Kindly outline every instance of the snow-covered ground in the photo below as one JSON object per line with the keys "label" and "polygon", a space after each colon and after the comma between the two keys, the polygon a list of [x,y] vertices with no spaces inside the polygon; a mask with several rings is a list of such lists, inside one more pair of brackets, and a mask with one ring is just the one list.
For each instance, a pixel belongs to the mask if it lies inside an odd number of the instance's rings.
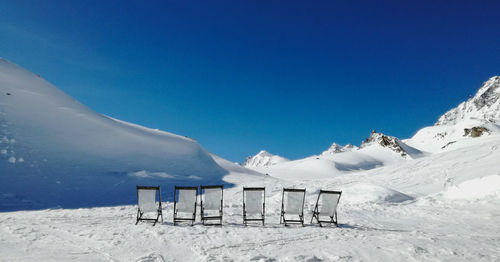
{"label": "snow-covered ground", "polygon": [[[359,147],[341,147],[335,144],[325,153],[293,161],[263,152],[248,161],[247,169],[207,152],[195,140],[166,132],[143,127],[101,115],[82,105],[41,78],[5,60],[0,60],[0,210],[10,212],[0,212],[0,261],[339,261],[500,261],[500,125],[500,77],[493,77],[483,85],[475,96],[447,113],[433,126],[422,129],[413,138],[402,140],[375,132]],[[199,220],[193,227],[187,225],[173,226],[172,185],[192,185],[225,183],[223,226],[202,226]],[[151,223],[134,224],[137,210],[135,184],[162,186],[164,222],[153,227]],[[283,187],[306,188],[305,215],[306,225],[285,227],[278,222]],[[343,191],[338,210],[339,227],[320,227],[309,223],[319,189]],[[244,186],[266,186],[266,225],[242,226],[242,190]]]}
{"label": "snow-covered ground", "polygon": [[[329,179],[288,181],[262,175],[238,173],[244,169],[234,171],[224,179],[237,186],[224,190],[224,226],[203,226],[198,220],[195,226],[173,226],[172,219],[173,204],[169,202],[164,203],[164,223],[155,225],[144,222],[134,226],[136,209],[134,205],[80,209],[56,209],[0,213],[0,260],[7,261],[57,260],[112,261],[343,261],[498,261],[500,257],[500,208],[500,166],[497,162],[500,158],[500,136],[475,140],[468,149],[447,152],[395,165],[358,173],[341,175]],[[282,187],[307,187],[306,204],[306,226],[285,226],[278,224]],[[339,207],[339,227],[320,227],[308,224],[319,188],[326,189],[342,189],[343,193]],[[242,186],[266,186],[266,226],[254,225],[246,227],[242,226]],[[218,159],[219,164],[224,167],[230,163]],[[482,189],[485,183],[491,186],[486,193]]]}

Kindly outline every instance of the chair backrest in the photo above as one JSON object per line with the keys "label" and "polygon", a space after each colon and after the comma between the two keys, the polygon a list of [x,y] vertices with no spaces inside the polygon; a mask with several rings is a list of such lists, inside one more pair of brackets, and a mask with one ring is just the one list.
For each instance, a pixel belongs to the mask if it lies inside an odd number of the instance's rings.
{"label": "chair backrest", "polygon": [[334,215],[336,211],[341,194],[341,191],[330,191],[320,190],[319,197],[322,201],[320,203],[318,199],[318,209],[320,213],[321,214],[330,216],[334,216]]}
{"label": "chair backrest", "polygon": [[305,195],[305,189],[283,189],[283,200],[286,204],[285,205],[285,212],[289,214],[302,214],[303,212],[304,201]]}
{"label": "chair backrest", "polygon": [[206,210],[221,210],[222,208],[223,192],[223,186],[221,185],[219,186],[202,186],[201,188],[205,195],[202,204],[203,202],[203,208]]}
{"label": "chair backrest", "polygon": [[176,211],[183,212],[192,213],[195,211],[195,207],[197,199],[197,187],[175,187],[176,192],[178,197],[178,199],[174,199],[176,208]]}
{"label": "chair backrest", "polygon": [[[159,205],[156,201],[156,193],[161,191],[159,187],[149,187],[137,186],[138,203],[138,207],[141,212],[154,212],[158,211],[159,207]],[[159,202],[161,201],[159,195]]]}
{"label": "chair backrest", "polygon": [[263,207],[265,199],[265,188],[245,188],[243,189],[244,193],[244,198],[243,200],[245,204],[245,209],[246,213],[251,214],[261,214],[263,211]]}

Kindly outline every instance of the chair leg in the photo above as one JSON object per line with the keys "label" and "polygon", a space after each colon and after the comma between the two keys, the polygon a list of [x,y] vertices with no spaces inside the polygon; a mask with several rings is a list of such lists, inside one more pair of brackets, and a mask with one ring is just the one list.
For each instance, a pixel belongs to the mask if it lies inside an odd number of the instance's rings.
{"label": "chair leg", "polygon": [[157,216],[156,220],[154,221],[153,226],[155,226],[159,219],[160,215],[160,213],[158,213]]}
{"label": "chair leg", "polygon": [[142,215],[138,209],[136,224],[134,225],[137,225],[140,220],[142,216]]}

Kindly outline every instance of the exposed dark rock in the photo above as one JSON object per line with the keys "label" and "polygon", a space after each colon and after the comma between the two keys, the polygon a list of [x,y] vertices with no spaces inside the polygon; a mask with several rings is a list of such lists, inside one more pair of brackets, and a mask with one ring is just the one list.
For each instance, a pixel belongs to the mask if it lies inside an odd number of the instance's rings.
{"label": "exposed dark rock", "polygon": [[488,129],[484,127],[473,127],[471,128],[465,128],[464,131],[464,136],[468,136],[470,135],[472,137],[479,137],[483,135],[485,133],[490,133]]}
{"label": "exposed dark rock", "polygon": [[381,133],[377,133],[374,129],[370,136],[361,144],[360,148],[366,147],[368,145],[373,143],[377,143],[383,147],[386,147],[396,152],[396,153],[400,153],[403,157],[407,156],[407,152],[400,146],[398,138],[390,136]]}
{"label": "exposed dark rock", "polygon": [[447,134],[447,132],[440,132],[442,133],[438,133],[433,137],[439,139],[443,139]]}
{"label": "exposed dark rock", "polygon": [[442,147],[440,148],[443,149],[454,143],[458,142],[456,141],[452,141],[448,143],[444,146]]}

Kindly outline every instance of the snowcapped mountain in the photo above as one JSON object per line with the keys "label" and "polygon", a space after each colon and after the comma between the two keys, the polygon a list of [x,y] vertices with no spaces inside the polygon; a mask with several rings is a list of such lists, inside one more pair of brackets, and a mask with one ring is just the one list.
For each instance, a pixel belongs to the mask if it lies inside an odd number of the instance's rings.
{"label": "snowcapped mountain", "polygon": [[247,158],[243,164],[243,166],[248,168],[257,167],[266,167],[274,165],[281,163],[288,162],[289,160],[285,158],[278,155],[274,155],[264,150],[263,150],[256,154],[257,155],[247,157]]}
{"label": "snowcapped mountain", "polygon": [[[198,183],[208,180],[212,183],[219,181],[228,171],[218,165],[207,151],[192,139],[162,131],[147,128],[111,118],[97,113],[76,101],[40,77],[1,58],[0,63],[0,181],[0,210],[51,207],[57,206],[74,207],[133,203],[137,198],[129,192],[138,184],[170,186],[165,185],[188,183]],[[170,197],[165,190],[166,197]]]}
{"label": "snowcapped mountain", "polygon": [[459,148],[467,144],[467,140],[500,132],[500,77],[496,76],[491,78],[482,85],[474,96],[449,111],[439,118],[435,125],[421,129],[410,139],[404,140],[407,144],[424,151],[431,152],[439,152]]}
{"label": "snowcapped mountain", "polygon": [[252,169],[281,178],[290,179],[309,178],[313,179],[330,177],[343,173],[371,169],[404,161],[423,157],[431,153],[457,149],[469,145],[468,140],[497,133],[500,131],[500,77],[496,76],[491,78],[481,86],[476,95],[440,117],[437,123],[433,126],[424,128],[418,131],[412,138],[403,140],[373,131],[359,148],[349,145],[343,147],[335,143],[327,150],[323,152],[318,156],[313,156],[302,159],[269,165],[247,165]]}
{"label": "snowcapped mountain", "polygon": [[357,148],[359,147],[349,144],[348,144],[344,146],[338,144],[334,142],[329,148],[321,153],[322,157],[324,155],[330,155],[338,153],[350,151],[359,149]]}
{"label": "snowcapped mountain", "polygon": [[[390,137],[380,133],[373,132],[360,148],[348,146],[345,151],[341,151],[336,153],[326,153],[316,156],[264,166],[246,166],[253,170],[286,180],[303,179],[320,179],[331,178],[343,174],[367,170],[387,165],[404,162],[410,159],[418,158],[425,155],[418,150],[407,145],[393,137]],[[336,149],[340,150],[346,147],[341,147],[334,144],[332,152]]]}
{"label": "snowcapped mountain", "polygon": [[484,83],[473,97],[462,103],[455,108],[449,111],[439,118],[435,125],[440,126],[447,125],[445,126],[455,125],[460,122],[465,120],[472,119],[485,123],[498,123],[500,119],[500,76],[494,76]]}

